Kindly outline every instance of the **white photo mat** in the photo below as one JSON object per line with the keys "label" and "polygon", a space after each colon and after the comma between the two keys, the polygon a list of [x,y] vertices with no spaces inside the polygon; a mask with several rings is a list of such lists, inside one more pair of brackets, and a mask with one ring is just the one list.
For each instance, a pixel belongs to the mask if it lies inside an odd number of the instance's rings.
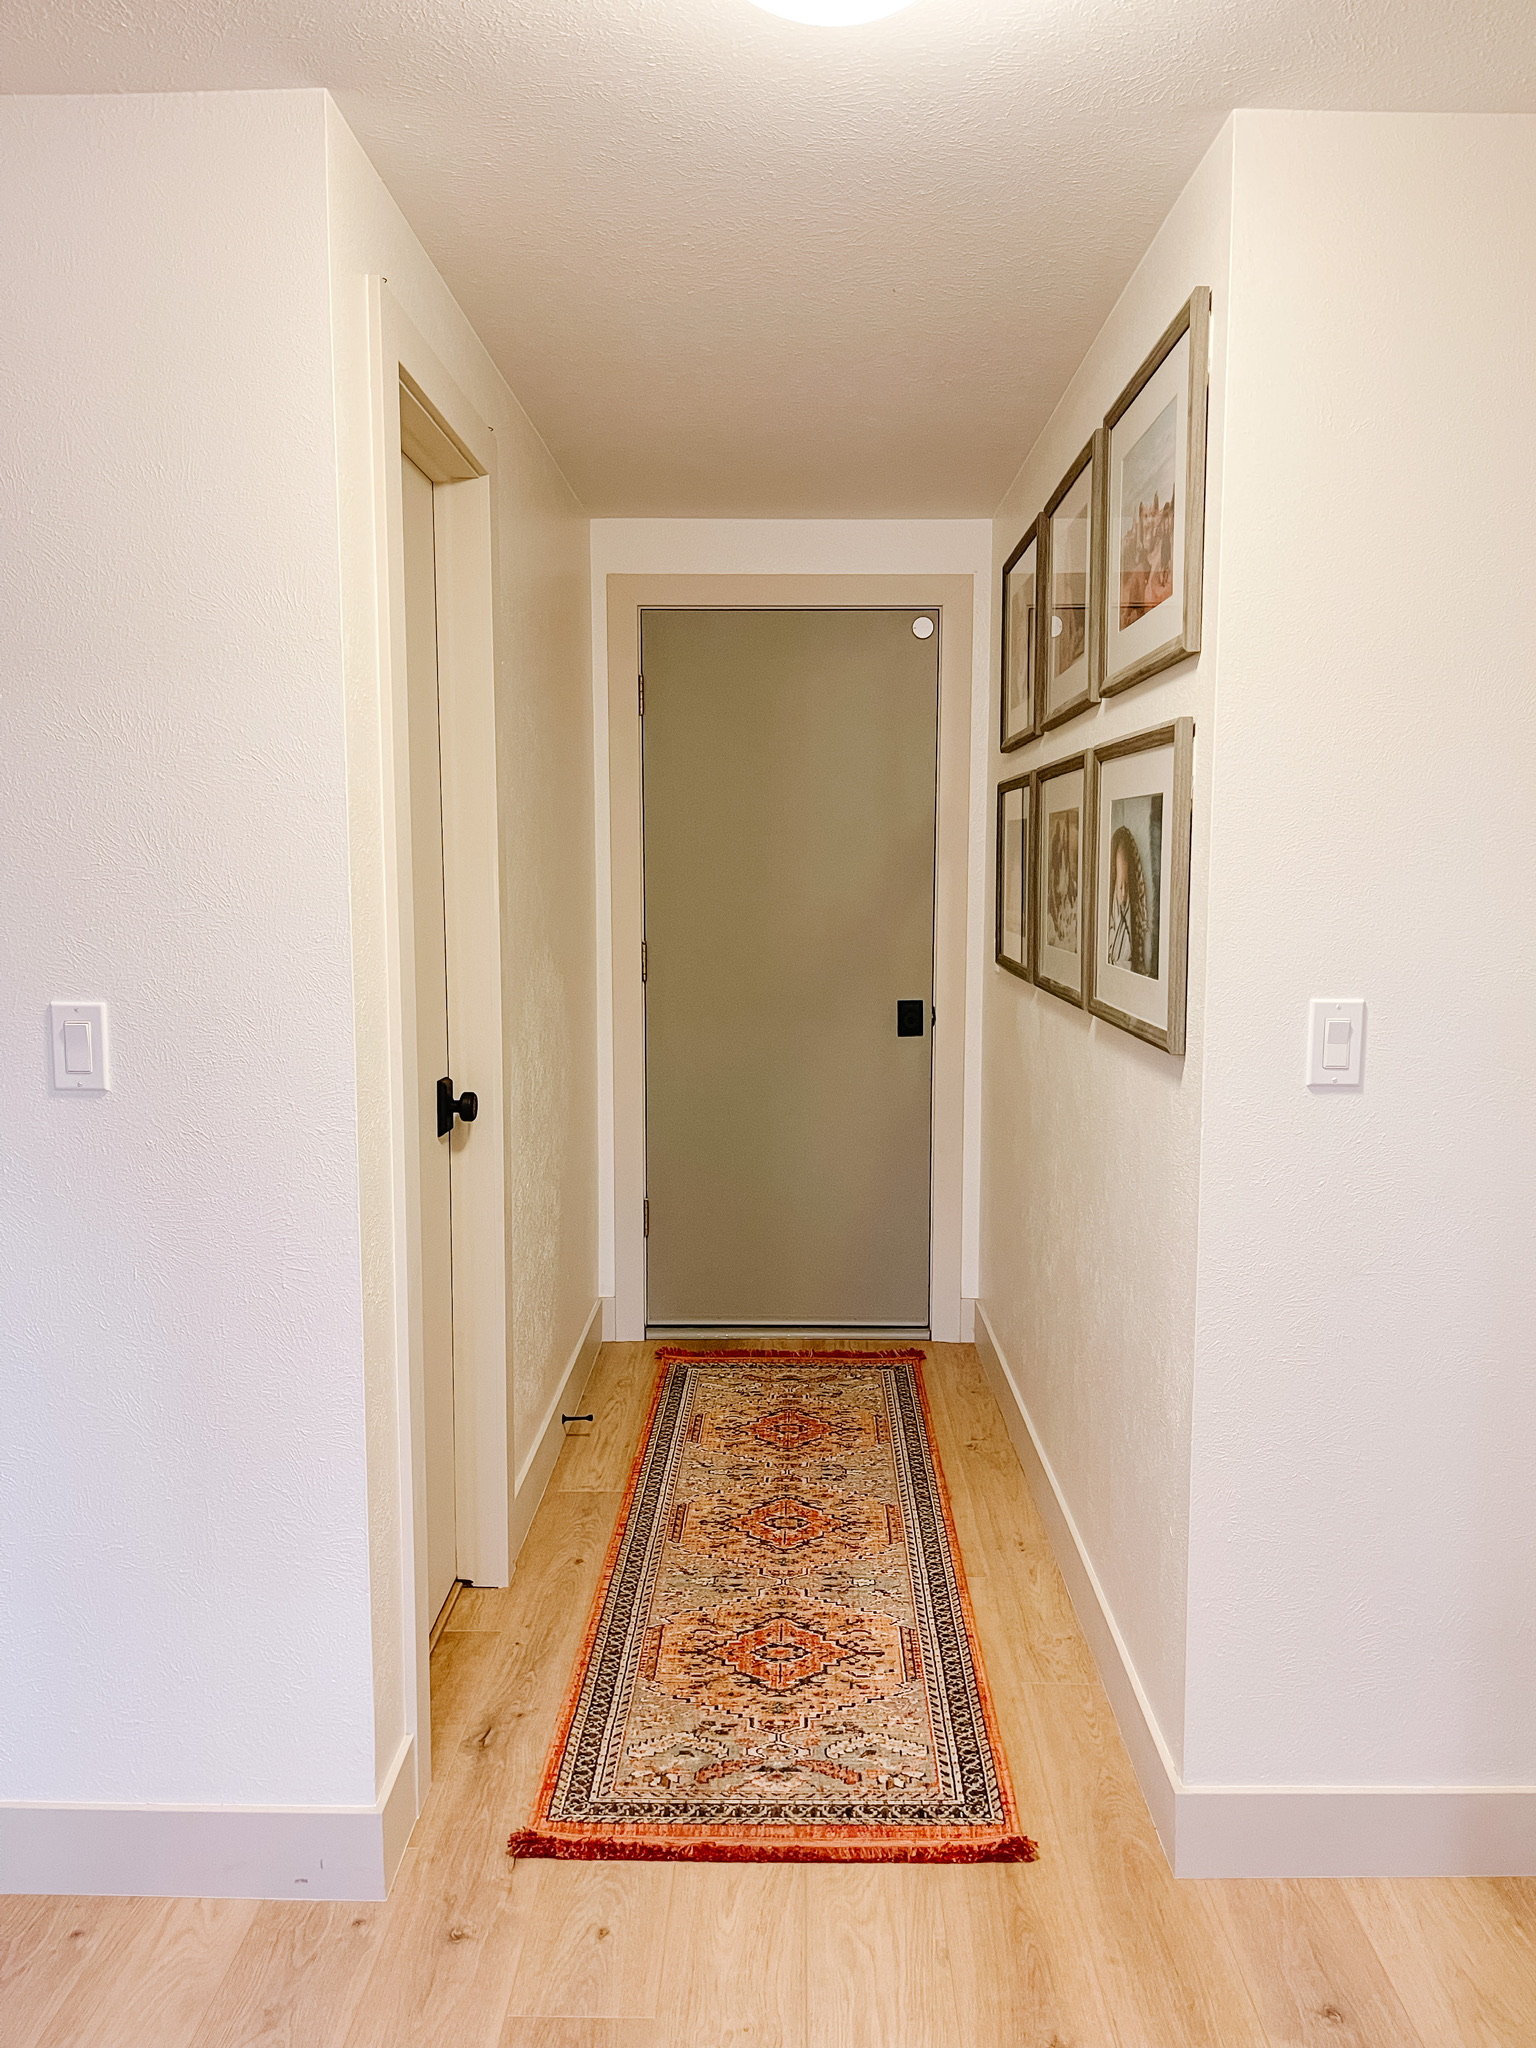
{"label": "white photo mat", "polygon": [[1105,659],[1102,693],[1108,696],[1200,650],[1205,500],[1206,410],[1210,292],[1201,287],[1180,312],[1137,375],[1107,420],[1103,599]]}
{"label": "white photo mat", "polygon": [[1168,1014],[1174,751],[1171,741],[1167,747],[1103,762],[1100,771],[1097,814],[1095,996],[1150,1025],[1165,1028]]}
{"label": "white photo mat", "polygon": [[1090,1006],[1094,1013],[1173,1054],[1184,1049],[1193,738],[1193,720],[1185,719],[1102,752],[1095,761],[1093,781],[1093,915]]}
{"label": "white photo mat", "polygon": [[1088,927],[1088,763],[1080,756],[1062,769],[1040,771],[1036,781],[1035,936],[1035,979],[1037,984],[1079,1005],[1084,993],[1083,950]]}
{"label": "white photo mat", "polygon": [[1000,746],[1006,752],[1034,735],[1036,730],[1037,622],[1039,616],[1037,586],[1038,546],[1033,530],[1004,572],[1004,621],[1002,647],[1002,702]]}
{"label": "white photo mat", "polygon": [[1027,778],[1015,783],[1002,785],[998,792],[997,924],[995,958],[998,964],[1027,977],[1029,969],[1028,924],[1031,809],[1031,781]]}
{"label": "white photo mat", "polygon": [[1085,705],[1093,701],[1093,567],[1096,537],[1094,533],[1094,464],[1088,460],[1050,516],[1047,601],[1043,608],[1046,632],[1042,661],[1044,688],[1043,716],[1048,720],[1072,706]]}
{"label": "white photo mat", "polygon": [[1182,630],[1185,557],[1184,515],[1188,488],[1188,365],[1190,338],[1185,334],[1111,433],[1109,474],[1108,571],[1106,582],[1107,675],[1112,678],[1178,639]]}

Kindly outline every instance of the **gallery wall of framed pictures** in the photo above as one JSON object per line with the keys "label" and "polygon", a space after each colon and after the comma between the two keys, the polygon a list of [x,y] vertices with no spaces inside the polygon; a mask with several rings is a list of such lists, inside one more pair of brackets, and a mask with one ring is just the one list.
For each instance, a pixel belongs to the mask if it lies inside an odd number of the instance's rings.
{"label": "gallery wall of framed pictures", "polygon": [[1041,989],[1177,1057],[1185,1050],[1191,830],[1193,813],[1194,720],[1186,717],[1046,765],[1001,784],[997,793],[996,963]]}
{"label": "gallery wall of framed pictures", "polygon": [[[1064,729],[1095,707],[1199,653],[1201,644],[1211,293],[1201,286],[1174,316],[1012,550],[1003,567],[999,747],[1006,755]],[[1038,987],[1176,1056],[1184,1051],[1194,721],[1181,719],[1037,766],[1002,783],[997,796],[997,963]]]}

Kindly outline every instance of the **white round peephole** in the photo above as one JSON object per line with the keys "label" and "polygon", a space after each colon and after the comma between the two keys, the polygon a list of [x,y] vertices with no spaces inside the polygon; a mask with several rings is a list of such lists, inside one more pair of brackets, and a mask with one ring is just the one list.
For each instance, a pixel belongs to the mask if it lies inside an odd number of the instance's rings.
{"label": "white round peephole", "polygon": [[915,637],[924,640],[932,636],[935,630],[934,620],[925,616],[919,616],[912,622],[912,631]]}
{"label": "white round peephole", "polygon": [[754,0],[754,4],[770,13],[801,24],[834,27],[862,25],[894,14],[911,4],[913,0]]}

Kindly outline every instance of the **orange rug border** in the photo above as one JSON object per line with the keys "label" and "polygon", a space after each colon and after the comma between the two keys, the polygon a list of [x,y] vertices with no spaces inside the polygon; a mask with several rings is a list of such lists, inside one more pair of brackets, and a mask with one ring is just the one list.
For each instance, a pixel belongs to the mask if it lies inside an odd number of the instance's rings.
{"label": "orange rug border", "polygon": [[[655,1377],[646,1417],[605,1556],[582,1641],[562,1702],[558,1723],[534,1805],[535,1823],[510,1835],[507,1853],[515,1859],[959,1864],[1038,1861],[1038,1844],[1017,1829],[1017,1808],[987,1676],[925,1379],[926,1353],[922,1347],[873,1343],[859,1348],[781,1348],[735,1344],[659,1345],[654,1350]],[[971,1654],[973,1673],[1007,1823],[1006,1829],[936,1838],[934,1829],[851,1828],[823,1846],[805,1841],[804,1832],[779,1826],[736,1827],[724,1836],[705,1826],[669,1825],[664,1836],[622,1823],[603,1830],[567,1823],[539,1823],[553,1796],[634,1498],[646,1460],[668,1370],[672,1364],[712,1359],[782,1362],[901,1362],[913,1370]]]}

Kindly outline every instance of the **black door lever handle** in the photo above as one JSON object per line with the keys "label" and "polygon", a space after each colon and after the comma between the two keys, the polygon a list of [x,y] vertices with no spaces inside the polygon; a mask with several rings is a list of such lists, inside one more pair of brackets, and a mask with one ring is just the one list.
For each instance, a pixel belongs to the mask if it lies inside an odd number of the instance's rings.
{"label": "black door lever handle", "polygon": [[474,1092],[466,1090],[455,1100],[451,1077],[443,1077],[437,1081],[437,1135],[441,1138],[451,1134],[456,1114],[465,1124],[474,1122],[478,1113],[478,1098]]}

